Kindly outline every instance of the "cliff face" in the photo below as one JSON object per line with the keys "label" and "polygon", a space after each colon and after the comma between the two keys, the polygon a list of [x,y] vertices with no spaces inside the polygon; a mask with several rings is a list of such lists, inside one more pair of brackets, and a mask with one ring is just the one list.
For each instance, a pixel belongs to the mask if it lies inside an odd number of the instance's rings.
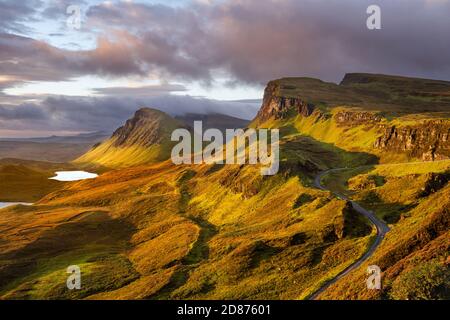
{"label": "cliff face", "polygon": [[142,108],[136,112],[134,116],[114,132],[110,139],[96,145],[89,151],[73,162],[85,165],[99,165],[111,168],[129,167],[166,160],[170,157],[170,151],[175,143],[170,140],[171,132],[177,128],[184,128],[185,126],[165,113],[160,111],[148,108]]}
{"label": "cliff face", "polygon": [[270,119],[270,118],[279,119],[287,118],[291,113],[292,111],[303,116],[307,117],[311,115],[316,109],[314,104],[305,101],[299,97],[290,97],[280,96],[280,86],[275,82],[270,82],[267,86],[265,90],[264,95],[262,106],[260,110],[257,115],[257,119],[260,124]]}
{"label": "cliff face", "polygon": [[430,120],[420,125],[414,126],[408,126],[399,128],[395,126],[385,126],[382,136],[377,139],[374,144],[374,148],[397,152],[406,152],[411,156],[420,158],[426,161],[442,160],[450,158],[450,122],[443,120]]}
{"label": "cliff face", "polygon": [[163,112],[148,108],[143,108],[135,112],[134,117],[126,121],[125,125],[119,128],[113,133],[112,137],[114,140],[114,147],[123,147],[135,145],[146,147],[161,143],[163,140],[167,140],[169,135],[165,132],[167,128],[176,127],[183,127],[183,125]]}
{"label": "cliff face", "polygon": [[[448,113],[442,113],[440,120],[428,118],[430,120],[414,121],[407,125],[392,125],[382,114],[389,114],[401,124],[401,116],[409,114],[424,114],[425,119],[430,109],[434,112],[445,110],[439,108],[446,100],[446,90],[450,87],[447,82],[390,76],[359,74],[348,74],[340,85],[329,84],[316,79],[302,78],[285,78],[269,82],[265,90],[262,106],[255,120],[256,125],[261,124],[270,119],[285,119],[298,116],[317,118],[317,123],[320,127],[320,121],[331,120],[342,130],[343,135],[348,128],[359,126],[378,129],[379,135],[373,143],[372,147],[382,152],[405,153],[409,156],[427,161],[450,159],[450,121],[444,117]],[[433,97],[440,97],[436,101],[428,97],[427,106],[424,110],[419,105],[424,101],[411,98],[405,99],[398,98],[404,96],[424,96],[433,91]],[[323,107],[319,109],[318,105],[324,106],[330,110],[336,107],[345,107],[337,112],[327,112]]]}
{"label": "cliff face", "polygon": [[[257,115],[257,119],[261,123],[270,119],[284,119],[293,116],[300,115],[307,118],[313,114],[324,117],[325,115],[312,103],[306,101],[300,97],[290,97],[280,96],[278,92],[278,85],[270,83],[265,90],[262,106]],[[373,112],[357,111],[342,111],[335,114],[334,118],[336,122],[341,125],[346,125],[371,124],[380,122],[384,117]]]}
{"label": "cliff face", "polygon": [[[294,116],[308,117],[313,116],[320,120],[325,120],[331,118],[331,113],[327,113],[321,110],[313,103],[309,99],[311,95],[310,91],[306,90],[305,94],[300,90],[294,97],[292,93],[294,86],[291,87],[279,81],[270,81],[265,90],[263,101],[261,108],[256,117],[256,122],[260,124],[270,119],[285,119]],[[379,123],[383,120],[383,116],[376,112],[370,111],[354,111],[347,110],[337,112],[332,118],[340,127],[348,127],[360,125],[374,125]],[[329,93],[334,94],[334,88],[322,88],[317,91],[321,91],[325,96]],[[320,97],[315,97],[316,101]],[[304,99],[304,96],[309,97]]]}

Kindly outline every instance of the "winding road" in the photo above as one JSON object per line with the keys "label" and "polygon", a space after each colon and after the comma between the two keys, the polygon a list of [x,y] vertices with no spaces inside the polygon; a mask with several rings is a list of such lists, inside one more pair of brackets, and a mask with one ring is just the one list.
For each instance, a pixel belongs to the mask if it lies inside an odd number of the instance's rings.
{"label": "winding road", "polygon": [[322,178],[328,174],[332,172],[341,171],[349,168],[335,168],[323,172],[316,176],[314,183],[315,187],[325,191],[329,191],[339,198],[350,202],[355,210],[370,220],[373,225],[375,225],[377,232],[376,238],[366,253],[354,263],[341,272],[335,277],[327,282],[310,296],[308,300],[314,300],[329,287],[345,276],[352,271],[359,267],[363,263],[370,257],[372,256],[375,251],[381,243],[385,235],[389,231],[389,227],[382,221],[372,212],[364,208],[356,202],[351,200],[346,196],[336,192],[334,192],[324,187],[321,183]]}

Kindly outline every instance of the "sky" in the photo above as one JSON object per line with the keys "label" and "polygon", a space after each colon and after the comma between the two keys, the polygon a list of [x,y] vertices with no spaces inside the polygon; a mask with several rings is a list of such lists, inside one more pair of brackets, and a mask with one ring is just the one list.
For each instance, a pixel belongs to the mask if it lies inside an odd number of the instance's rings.
{"label": "sky", "polygon": [[[291,76],[307,76],[338,83],[347,72],[363,72],[393,74],[445,80],[450,80],[450,0],[163,0],[138,1],[134,0],[101,1],[91,0],[0,0],[0,137],[44,136],[53,134],[67,135],[101,130],[112,131],[141,107],[152,107],[177,115],[191,112],[200,113],[217,112],[251,120],[259,109],[265,84],[272,79]],[[381,30],[369,30],[366,25],[368,5],[377,4],[381,10]]]}

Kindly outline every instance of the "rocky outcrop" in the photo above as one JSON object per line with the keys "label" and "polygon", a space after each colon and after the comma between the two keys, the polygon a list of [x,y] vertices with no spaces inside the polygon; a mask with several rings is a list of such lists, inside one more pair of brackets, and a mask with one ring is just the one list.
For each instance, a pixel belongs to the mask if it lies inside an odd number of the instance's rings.
{"label": "rocky outcrop", "polygon": [[[313,115],[319,119],[328,118],[332,116],[323,112],[312,102],[306,98],[301,94],[301,90],[293,90],[294,86],[290,86],[279,81],[270,81],[265,90],[262,106],[256,118],[258,123],[262,123],[270,119],[284,119],[293,116],[300,115],[304,117],[309,117]],[[334,117],[338,125],[347,125],[374,124],[379,123],[383,118],[381,115],[373,112],[357,111],[339,111]],[[330,92],[336,93],[330,88]],[[310,95],[310,92],[304,96]],[[324,91],[323,87],[321,90]]]}
{"label": "rocky outcrop", "polygon": [[376,188],[385,184],[385,182],[384,177],[376,175],[358,175],[358,176],[351,178],[348,182],[348,186],[349,190],[355,191],[359,191],[370,190]]}
{"label": "rocky outcrop", "polygon": [[421,197],[425,197],[438,191],[448,184],[447,183],[450,181],[450,171],[446,171],[448,172],[440,173],[431,173],[427,174],[427,178],[426,182],[419,195]]}
{"label": "rocky outcrop", "polygon": [[363,219],[360,219],[358,213],[356,213],[352,206],[351,202],[347,201],[342,209],[334,218],[333,223],[326,226],[318,232],[319,237],[322,241],[327,242],[332,242],[345,238],[343,237],[362,236],[370,234],[371,229],[366,223]]}
{"label": "rocky outcrop", "polygon": [[136,112],[131,119],[127,120],[125,124],[114,132],[111,138],[96,146],[73,162],[86,166],[101,166],[109,168],[120,168],[152,163],[166,160],[170,157],[172,149],[176,142],[171,141],[171,133],[178,128],[184,128],[186,126],[163,112],[148,108],[142,108]]}
{"label": "rocky outcrop", "polygon": [[267,86],[265,90],[262,106],[256,118],[261,124],[271,118],[278,119],[288,118],[286,117],[299,114],[305,117],[308,117],[316,111],[318,111],[312,103],[303,100],[300,96],[296,97],[287,97],[279,95],[280,89],[280,85],[275,82],[270,82]]}
{"label": "rocky outcrop", "polygon": [[420,158],[425,161],[432,161],[437,160],[450,159],[450,122],[445,120],[433,120],[427,121],[420,125],[400,127],[392,126],[385,126],[382,136],[377,139],[374,144],[375,148],[389,151],[400,152],[407,152],[409,156]]}
{"label": "rocky outcrop", "polygon": [[170,137],[166,129],[172,127],[183,127],[185,126],[161,111],[148,108],[143,108],[138,110],[132,118],[126,121],[125,125],[119,128],[113,133],[112,137],[114,140],[114,147],[122,147],[136,145],[147,147],[160,143],[164,140],[168,140]]}
{"label": "rocky outcrop", "polygon": [[337,124],[342,125],[351,125],[372,124],[379,123],[384,118],[380,115],[372,112],[346,111],[341,111],[335,114],[334,118]]}
{"label": "rocky outcrop", "polygon": [[[445,159],[450,159],[450,121],[446,117],[449,105],[445,104],[449,83],[438,81],[381,75],[359,74],[347,74],[340,85],[335,85],[308,78],[284,78],[269,82],[265,90],[262,106],[253,123],[257,126],[271,119],[284,119],[298,117],[310,117],[316,122],[333,118],[334,123],[343,129],[344,135],[346,129],[361,126],[378,130],[380,136],[376,138],[368,137],[373,143],[372,148],[394,153],[406,153],[408,157],[429,161]],[[437,100],[429,99],[424,101],[423,97],[433,90],[437,92],[432,94]],[[417,97],[413,99],[401,99],[404,95]],[[406,117],[406,115],[421,114],[421,117]],[[390,124],[385,115],[396,120]],[[437,111],[445,111],[436,118]],[[365,134],[364,130],[359,134]]]}

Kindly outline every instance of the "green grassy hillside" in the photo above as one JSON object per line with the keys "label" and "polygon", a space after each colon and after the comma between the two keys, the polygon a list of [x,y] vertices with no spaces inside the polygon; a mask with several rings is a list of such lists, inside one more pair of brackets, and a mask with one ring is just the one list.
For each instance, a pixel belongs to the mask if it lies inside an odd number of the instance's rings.
{"label": "green grassy hillside", "polygon": [[54,176],[56,171],[67,170],[73,169],[73,166],[68,164],[16,159],[2,159],[0,162],[0,202],[34,202],[51,192],[56,190],[62,187],[65,183],[48,179]]}
{"label": "green grassy hillside", "polygon": [[[330,194],[306,186],[311,176],[302,170],[293,170],[290,165],[283,166],[281,176],[262,177],[257,166],[175,166],[168,161],[151,166],[137,167],[104,173],[97,179],[67,184],[64,188],[49,195],[32,207],[15,207],[2,210],[0,221],[5,240],[0,249],[0,294],[4,299],[23,298],[87,298],[92,299],[153,298],[157,299],[176,298],[224,298],[280,298],[295,299],[306,295],[361,256],[371,239],[372,229],[344,201],[333,198]],[[65,268],[71,264],[78,264],[84,272],[85,280],[82,291],[70,292],[65,290]],[[328,167],[325,163],[315,164],[317,157],[312,151],[301,160],[320,167]],[[316,145],[319,151],[333,156],[333,152]]]}

